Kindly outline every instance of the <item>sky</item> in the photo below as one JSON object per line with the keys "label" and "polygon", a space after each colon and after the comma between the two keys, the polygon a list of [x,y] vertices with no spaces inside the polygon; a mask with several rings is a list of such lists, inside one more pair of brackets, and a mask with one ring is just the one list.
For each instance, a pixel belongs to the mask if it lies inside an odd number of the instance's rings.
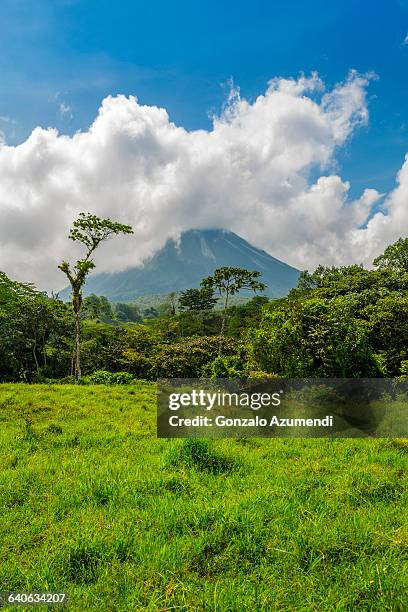
{"label": "sky", "polygon": [[323,2],[319,1],[192,1],[22,0],[1,0],[0,11],[0,269],[20,280],[32,280],[47,290],[58,286],[58,274],[49,260],[70,256],[71,248],[64,238],[77,212],[87,209],[134,223],[137,238],[123,240],[120,250],[110,245],[97,261],[100,270],[116,270],[139,262],[172,237],[191,227],[225,226],[298,268],[312,268],[319,263],[342,264],[354,257],[366,263],[400,233],[408,233],[408,214],[403,200],[408,181],[404,159],[408,149],[408,0]]}

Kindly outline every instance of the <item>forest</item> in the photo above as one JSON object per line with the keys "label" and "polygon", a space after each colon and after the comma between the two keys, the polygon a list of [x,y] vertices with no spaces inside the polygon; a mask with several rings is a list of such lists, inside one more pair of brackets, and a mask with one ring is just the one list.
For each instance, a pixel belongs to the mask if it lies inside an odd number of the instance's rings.
{"label": "forest", "polygon": [[[340,267],[318,267],[314,272],[302,271],[297,287],[281,299],[270,299],[262,294],[263,284],[259,274],[244,270],[239,272],[253,283],[246,286],[248,301],[234,305],[216,283],[217,271],[198,288],[170,294],[164,302],[154,307],[141,308],[131,303],[110,303],[105,297],[93,295],[83,298],[80,315],[81,337],[80,353],[82,372],[81,382],[129,382],[134,379],[153,381],[161,377],[195,378],[200,377],[408,377],[408,238],[401,238],[375,259],[370,270],[358,264]],[[38,290],[31,284],[17,282],[0,271],[0,382],[74,382],[75,316],[72,305]]]}

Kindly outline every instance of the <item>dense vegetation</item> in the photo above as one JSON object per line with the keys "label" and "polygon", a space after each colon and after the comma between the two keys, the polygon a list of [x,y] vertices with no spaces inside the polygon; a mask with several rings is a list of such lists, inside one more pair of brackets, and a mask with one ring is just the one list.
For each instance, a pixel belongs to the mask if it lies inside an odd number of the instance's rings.
{"label": "dense vegetation", "polygon": [[69,592],[71,610],[232,610],[402,611],[407,609],[407,441],[400,440],[229,439],[220,441],[156,439],[155,427],[155,384],[140,383],[127,386],[32,385],[1,385],[0,472],[0,584],[6,589]]}
{"label": "dense vegetation", "polygon": [[[133,304],[111,304],[105,297],[91,296],[84,298],[81,311],[82,323],[81,364],[83,373],[88,376],[97,371],[126,372],[136,378],[154,380],[158,377],[243,376],[264,374],[292,377],[314,376],[325,377],[406,376],[408,372],[408,239],[401,239],[375,260],[373,269],[369,270],[358,265],[336,268],[319,267],[314,273],[302,272],[298,286],[284,298],[273,301],[258,295],[241,305],[224,306],[221,310],[214,309],[215,302],[208,291],[190,290],[178,296],[172,293],[164,304],[142,310]],[[54,297],[50,298],[36,290],[33,286],[12,281],[4,273],[0,273],[0,381],[18,381],[39,382],[55,379],[64,380],[73,373],[74,338],[72,309]],[[220,352],[220,332],[225,335]]]}
{"label": "dense vegetation", "polygon": [[[303,272],[298,285],[287,297],[273,301],[259,294],[243,304],[232,304],[222,290],[216,304],[210,281],[154,306],[112,303],[96,294],[81,300],[80,312],[28,284],[17,283],[0,272],[0,383],[0,505],[0,582],[6,589],[69,592],[72,610],[374,610],[405,610],[407,602],[407,442],[400,439],[287,439],[169,440],[156,438],[155,384],[157,377],[235,376],[408,377],[408,242],[407,238],[389,246],[370,271],[358,265]],[[80,314],[82,382],[94,385],[74,385],[75,335]],[[237,284],[261,283],[250,272],[234,269]]]}

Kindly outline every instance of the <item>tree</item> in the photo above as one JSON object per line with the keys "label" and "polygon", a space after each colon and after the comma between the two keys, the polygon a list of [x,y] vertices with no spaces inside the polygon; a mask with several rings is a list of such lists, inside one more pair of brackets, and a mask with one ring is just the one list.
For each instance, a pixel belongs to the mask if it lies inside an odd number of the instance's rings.
{"label": "tree", "polygon": [[386,269],[398,273],[408,273],[408,238],[399,238],[399,240],[387,247],[382,255],[376,258],[373,263],[375,267],[381,270]]}
{"label": "tree", "polygon": [[178,296],[177,292],[173,291],[168,295],[171,308],[171,314],[174,315],[176,314],[178,302]]}
{"label": "tree", "polygon": [[350,280],[363,277],[364,279],[370,275],[370,271],[364,269],[361,265],[354,264],[349,266],[335,267],[336,266],[328,267],[319,265],[314,272],[310,273],[306,270],[301,272],[299,276],[297,287],[289,292],[292,296],[296,295],[300,292],[307,291],[318,288],[334,288],[336,292],[341,291],[342,286],[349,284]]}
{"label": "tree", "polygon": [[208,290],[217,291],[223,300],[223,305],[218,355],[220,356],[221,354],[229,297],[237,293],[241,290],[262,291],[266,290],[266,285],[258,280],[261,275],[260,271],[249,271],[243,268],[227,267],[222,267],[215,270],[213,275],[202,280],[200,284],[203,289]]}
{"label": "tree", "polygon": [[[65,337],[69,330],[71,321],[67,307],[60,301],[48,298],[45,294],[37,291],[33,285],[20,283],[11,280],[2,271],[0,273],[0,380],[21,380],[30,381],[43,375],[48,365],[48,348],[55,339]],[[63,349],[59,353],[62,358]]]}
{"label": "tree", "polygon": [[358,316],[360,312],[358,296],[349,295],[326,299],[313,295],[301,300],[292,300],[288,298],[274,302],[264,308],[262,320],[260,326],[252,331],[248,347],[255,368],[281,376],[292,378],[314,377],[321,378],[347,378],[374,377],[380,375],[378,366],[370,340],[370,325],[368,321]]}
{"label": "tree", "polygon": [[139,307],[135,304],[129,303],[116,303],[115,307],[115,311],[116,317],[119,321],[124,322],[131,322],[138,323],[142,321],[142,316],[141,316]]}
{"label": "tree", "polygon": [[236,337],[241,337],[245,336],[247,330],[258,326],[261,320],[263,308],[269,303],[269,298],[264,295],[256,295],[255,297],[243,304],[231,306],[229,310],[228,329],[228,335]]}
{"label": "tree", "polygon": [[143,310],[143,317],[146,319],[153,319],[157,318],[159,313],[158,312],[156,308],[152,306],[149,306]]}
{"label": "tree", "polygon": [[114,320],[115,316],[110,301],[104,296],[99,296],[92,294],[83,299],[81,315],[85,319],[89,319],[100,320],[104,322],[109,322]]}
{"label": "tree", "polygon": [[202,289],[192,288],[181,292],[179,300],[179,308],[183,311],[200,311],[213,309],[218,300],[214,296],[214,289],[210,287],[208,288],[200,288]]}
{"label": "tree", "polygon": [[365,310],[369,318],[369,323],[371,331],[370,336],[370,341],[374,351],[379,359],[385,376],[397,376],[401,373],[400,369],[403,362],[408,359],[408,295],[401,295],[397,293],[392,293],[380,298]]}
{"label": "tree", "polygon": [[81,314],[82,302],[82,289],[88,275],[95,267],[95,263],[90,257],[100,244],[115,235],[122,234],[132,234],[133,230],[130,225],[125,225],[115,222],[108,218],[102,219],[89,213],[80,213],[79,218],[73,223],[73,227],[70,232],[69,237],[72,241],[82,243],[86,248],[85,257],[77,261],[73,267],[68,262],[64,261],[57,267],[67,276],[72,292],[72,306],[75,318],[74,370],[76,379],[81,379],[80,346]]}
{"label": "tree", "polygon": [[[163,344],[156,358],[157,372],[157,377],[188,378],[197,378],[202,376],[203,368],[217,357],[218,351],[218,338],[213,336],[202,336],[189,338],[183,341],[169,344]],[[224,347],[224,352],[226,356],[237,354],[237,340],[231,338],[225,338]]]}

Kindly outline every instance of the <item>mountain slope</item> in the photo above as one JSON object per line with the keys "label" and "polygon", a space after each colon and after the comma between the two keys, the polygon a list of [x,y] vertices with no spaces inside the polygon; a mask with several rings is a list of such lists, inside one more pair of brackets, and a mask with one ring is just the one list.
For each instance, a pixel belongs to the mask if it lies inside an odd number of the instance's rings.
{"label": "mountain slope", "polygon": [[[113,301],[130,301],[137,297],[149,294],[167,294],[173,291],[179,291],[192,287],[197,287],[201,279],[213,273],[215,269],[224,266],[242,267],[251,270],[259,270],[262,274],[262,280],[268,287],[265,293],[273,298],[284,295],[296,285],[299,274],[298,270],[276,259],[264,251],[256,248],[233,232],[215,230],[191,230],[182,234],[179,243],[169,239],[164,247],[145,262],[143,266],[131,268],[120,272],[95,274],[88,279],[84,291],[84,295],[95,294],[105,296]],[[69,291],[65,290],[60,294],[63,299],[68,299]]]}

